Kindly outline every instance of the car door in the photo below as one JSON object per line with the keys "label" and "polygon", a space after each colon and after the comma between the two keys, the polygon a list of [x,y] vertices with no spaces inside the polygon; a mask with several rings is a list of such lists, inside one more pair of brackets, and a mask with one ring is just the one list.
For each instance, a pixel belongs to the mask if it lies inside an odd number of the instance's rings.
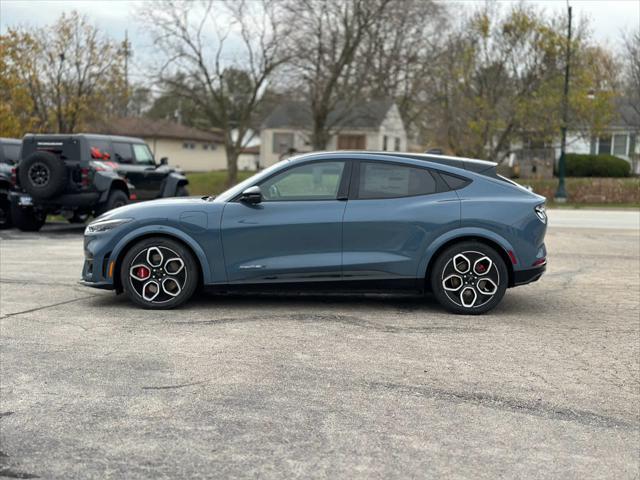
{"label": "car door", "polygon": [[161,196],[163,183],[169,172],[169,168],[165,166],[160,166],[156,164],[152,153],[147,145],[143,143],[132,143],[135,165],[142,168],[142,181],[144,186],[145,198],[156,198]]}
{"label": "car door", "polygon": [[133,198],[137,200],[147,200],[155,197],[149,186],[149,173],[152,168],[150,165],[141,164],[137,163],[134,153],[132,144],[128,142],[113,142],[114,159],[118,162],[118,173],[127,178],[128,182],[134,186]]}
{"label": "car door", "polygon": [[437,173],[426,168],[410,164],[382,161],[363,161],[354,164],[349,197],[345,210],[343,226],[343,280],[413,280],[418,274],[418,266],[430,243],[441,234],[460,223],[460,203],[455,192],[449,190]]}
{"label": "car door", "polygon": [[225,206],[222,219],[222,240],[228,280],[233,283],[323,281],[340,279],[341,273],[341,263],[342,219],[346,204],[346,191],[348,187],[350,163],[343,160],[323,160],[294,165],[286,170],[277,173],[259,183],[263,196],[261,204],[250,204],[237,200],[230,201]]}

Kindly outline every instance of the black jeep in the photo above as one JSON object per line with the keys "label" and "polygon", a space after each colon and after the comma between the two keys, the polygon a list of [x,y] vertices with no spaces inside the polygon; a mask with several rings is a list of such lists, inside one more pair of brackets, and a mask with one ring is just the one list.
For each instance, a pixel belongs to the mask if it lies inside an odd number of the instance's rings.
{"label": "black jeep", "polygon": [[71,222],[82,222],[90,215],[97,216],[109,210],[131,202],[166,197],[189,195],[186,187],[188,181],[182,172],[169,168],[165,157],[158,165],[145,141],[136,138],[86,134],[28,135],[23,138],[20,162],[16,170],[16,185],[11,194],[11,213],[15,226],[26,231],[37,231],[43,225],[48,214],[61,214]]}
{"label": "black jeep", "polygon": [[0,229],[8,228],[12,226],[10,211],[9,192],[12,186],[12,174],[19,159],[20,153],[21,141],[18,139],[4,138],[0,138]]}

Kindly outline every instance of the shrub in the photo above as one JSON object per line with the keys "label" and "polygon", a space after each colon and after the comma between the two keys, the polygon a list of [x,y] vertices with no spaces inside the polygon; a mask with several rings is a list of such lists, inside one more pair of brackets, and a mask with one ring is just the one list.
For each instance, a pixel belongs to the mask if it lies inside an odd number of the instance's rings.
{"label": "shrub", "polygon": [[630,170],[630,163],[618,157],[612,155],[570,154],[566,154],[566,175],[569,177],[625,177],[629,176]]}

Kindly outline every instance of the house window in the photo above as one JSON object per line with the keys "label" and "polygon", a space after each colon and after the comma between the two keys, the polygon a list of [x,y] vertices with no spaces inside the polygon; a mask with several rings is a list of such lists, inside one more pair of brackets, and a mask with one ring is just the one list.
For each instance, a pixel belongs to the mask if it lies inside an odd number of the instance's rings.
{"label": "house window", "polygon": [[611,148],[612,140],[611,136],[607,136],[603,137],[599,137],[598,146],[598,154],[611,154]]}
{"label": "house window", "polygon": [[203,144],[202,146],[203,150],[215,150],[216,148],[215,144]]}
{"label": "house window", "polygon": [[196,147],[195,143],[189,142],[183,142],[183,149],[188,149],[192,150],[196,148]]}
{"label": "house window", "polygon": [[348,135],[338,135],[337,144],[337,148],[340,150],[362,150],[366,149],[366,135]]}
{"label": "house window", "polygon": [[294,148],[294,138],[293,133],[273,133],[273,146],[272,151],[273,153],[282,154],[287,152]]}
{"label": "house window", "polygon": [[383,151],[387,151],[388,147],[388,139],[387,135],[384,135],[383,138],[383,144],[382,149]]}
{"label": "house window", "polygon": [[617,134],[613,136],[613,155],[623,156],[627,156],[627,134]]}
{"label": "house window", "polygon": [[401,149],[401,140],[399,137],[395,137],[394,146],[394,150],[396,151],[400,151]]}

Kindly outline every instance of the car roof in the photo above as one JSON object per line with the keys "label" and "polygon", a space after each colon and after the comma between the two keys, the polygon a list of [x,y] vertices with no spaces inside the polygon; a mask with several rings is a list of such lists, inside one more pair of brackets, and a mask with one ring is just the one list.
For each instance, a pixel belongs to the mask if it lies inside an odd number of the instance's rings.
{"label": "car roof", "polygon": [[143,139],[136,137],[130,137],[109,135],[86,133],[79,133],[75,134],[26,134],[24,138],[50,138],[65,139],[82,138],[103,140],[117,142],[146,143]]}
{"label": "car roof", "polygon": [[478,173],[482,173],[494,169],[498,163],[483,160],[452,156],[399,152],[356,150],[339,150],[337,151],[326,151],[301,154],[290,158],[290,161],[308,159],[314,157],[334,156],[338,155],[342,158],[350,157],[353,158],[365,158],[369,161],[383,161],[387,159],[413,160],[424,161],[462,169]]}

